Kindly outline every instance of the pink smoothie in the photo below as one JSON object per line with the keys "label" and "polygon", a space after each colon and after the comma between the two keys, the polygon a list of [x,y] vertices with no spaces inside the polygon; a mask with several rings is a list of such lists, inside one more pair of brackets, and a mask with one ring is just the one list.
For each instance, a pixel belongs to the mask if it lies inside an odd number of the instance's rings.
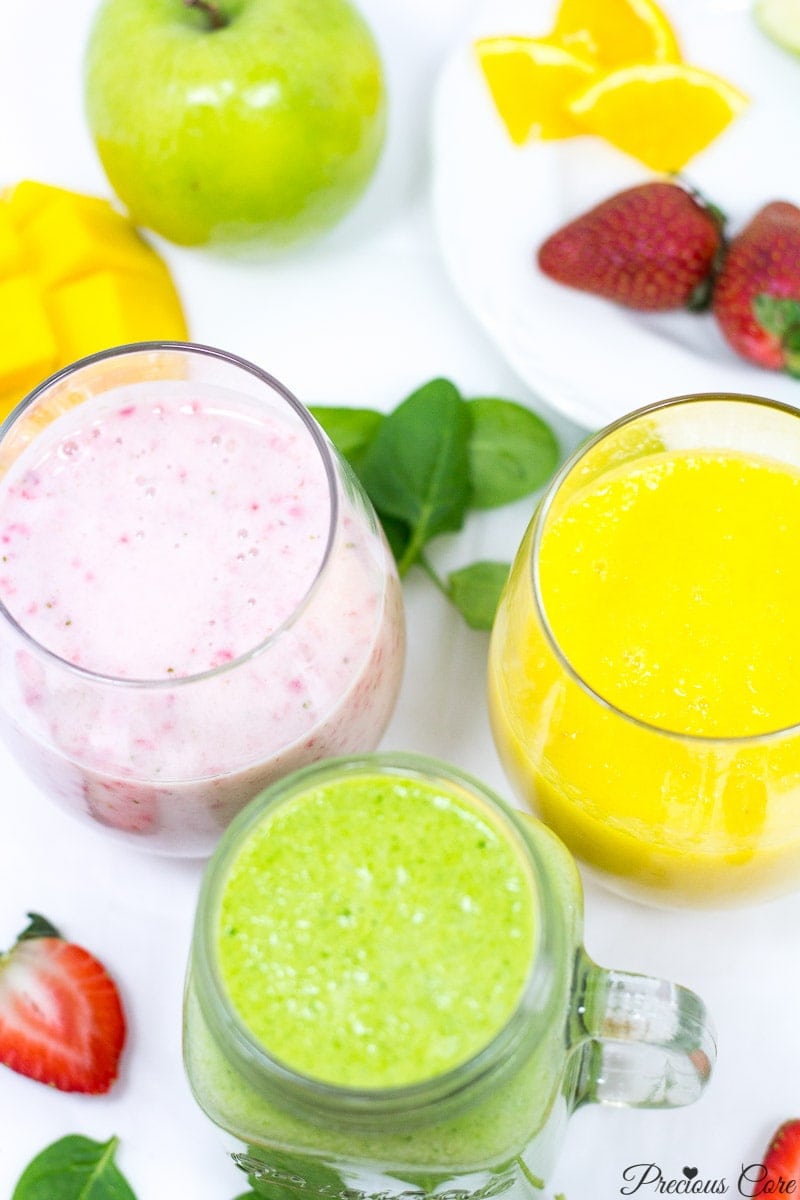
{"label": "pink smoothie", "polygon": [[0,482],[0,600],[13,620],[4,626],[2,653],[11,659],[12,695],[4,698],[12,743],[46,789],[97,818],[166,851],[203,852],[237,809],[270,779],[314,758],[374,748],[389,718],[400,678],[403,634],[399,590],[390,557],[376,524],[327,467],[317,445],[303,422],[228,392],[148,383],[82,403],[56,420],[32,442]]}

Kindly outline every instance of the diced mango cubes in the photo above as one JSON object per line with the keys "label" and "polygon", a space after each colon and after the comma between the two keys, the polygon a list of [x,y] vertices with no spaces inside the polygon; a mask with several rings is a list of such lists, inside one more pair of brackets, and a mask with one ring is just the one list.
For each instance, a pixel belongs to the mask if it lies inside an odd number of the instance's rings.
{"label": "diced mango cubes", "polygon": [[188,333],[181,303],[168,269],[156,252],[107,201],[27,179],[0,194],[0,418],[4,417],[25,394],[55,370],[94,352],[130,342],[188,339]]}
{"label": "diced mango cubes", "polygon": [[7,208],[0,206],[0,275],[4,278],[18,269],[22,266],[24,258],[22,240]]}
{"label": "diced mango cubes", "polygon": [[0,342],[0,358],[2,373],[2,386],[4,390],[26,386],[51,369],[57,358],[58,349],[41,292],[35,277],[29,274],[17,274],[0,281],[0,321],[2,325],[2,338]]}

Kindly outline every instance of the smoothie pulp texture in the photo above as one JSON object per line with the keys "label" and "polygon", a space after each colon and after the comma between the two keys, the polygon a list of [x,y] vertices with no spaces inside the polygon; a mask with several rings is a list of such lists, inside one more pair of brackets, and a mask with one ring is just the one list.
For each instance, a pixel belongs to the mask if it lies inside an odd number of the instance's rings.
{"label": "smoothie pulp texture", "polygon": [[364,776],[323,785],[271,809],[232,865],[221,901],[218,932],[220,971],[232,1005],[253,1036],[275,1059],[301,1073],[338,1086],[376,1088],[412,1084],[456,1067],[483,1049],[512,1016],[529,974],[535,939],[533,894],[524,864],[514,846],[472,805],[420,781]]}
{"label": "smoothie pulp texture", "polygon": [[262,643],[292,614],[313,583],[325,555],[330,509],[327,478],[321,460],[311,455],[302,429],[192,400],[187,403],[130,403],[79,411],[39,439],[4,481],[0,500],[2,560],[0,595],[7,609],[36,641],[62,658],[89,671],[125,679],[152,680],[196,675],[236,660]]}
{"label": "smoothie pulp texture", "polygon": [[800,584],[800,471],[769,457],[731,449],[661,450],[557,494],[542,529],[536,571],[543,610],[561,655],[587,687],[580,686],[556,655],[534,603],[530,577],[534,527],[526,537],[493,634],[489,682],[493,728],[507,767],[524,795],[576,854],[612,875],[678,902],[735,898],[752,888],[782,888],[800,866],[800,822],[798,818],[799,735],[766,736],[800,722],[800,643],[796,631],[796,598]]}
{"label": "smoothie pulp texture", "polygon": [[[509,833],[481,800],[455,782],[365,769],[323,779],[265,806],[221,864],[199,912],[186,999],[184,1051],[189,1078],[200,1105],[234,1140],[233,1157],[266,1191],[280,1183],[316,1195],[338,1195],[345,1187],[366,1195],[421,1195],[446,1185],[462,1196],[491,1196],[517,1184],[529,1195],[527,1179],[546,1171],[567,1115],[565,1025],[581,911],[580,884],[571,858],[547,829],[536,825]],[[526,848],[532,846],[555,899],[557,956],[546,955],[552,976],[535,1012],[524,1014],[521,1040],[487,1071],[473,1068],[522,1010],[540,945],[541,910]],[[448,1078],[444,1100],[422,1105],[419,1093],[381,1119],[372,1106],[354,1124],[329,1106],[314,1110],[315,1087],[365,1095],[394,1095]],[[261,1080],[230,1050],[231,1018],[269,1066]],[[270,1064],[288,1068],[310,1091],[310,1111],[299,1108],[275,1078]],[[213,987],[198,959],[207,952]]]}
{"label": "smoothie pulp texture", "polygon": [[714,451],[657,454],[634,466],[618,469],[553,513],[542,542],[539,563],[542,596],[553,634],[568,662],[594,691],[636,718],[674,732],[706,737],[741,738],[784,728],[800,722],[800,640],[796,633],[795,609],[800,581],[800,473],[768,459]]}
{"label": "smoothie pulp texture", "polygon": [[0,633],[5,681],[3,702],[11,743],[47,790],[112,827],[143,837],[157,849],[206,852],[230,817],[269,780],[315,757],[374,747],[390,715],[399,682],[403,645],[401,604],[394,569],[373,515],[333,469],[327,472],[320,447],[298,414],[260,403],[232,390],[183,382],[150,380],[89,399],[64,413],[40,432],[0,479],[0,600],[9,616]]}

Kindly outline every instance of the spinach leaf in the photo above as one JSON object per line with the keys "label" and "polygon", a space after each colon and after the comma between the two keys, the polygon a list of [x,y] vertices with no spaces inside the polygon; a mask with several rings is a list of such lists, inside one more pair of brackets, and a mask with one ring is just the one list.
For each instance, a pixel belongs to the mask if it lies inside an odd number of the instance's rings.
{"label": "spinach leaf", "polygon": [[[296,1200],[303,1191],[313,1195],[337,1197],[347,1188],[340,1173],[324,1160],[313,1155],[295,1155],[285,1152],[271,1149],[263,1159],[259,1150],[252,1150],[249,1158],[239,1164],[244,1170],[249,1166],[256,1168],[249,1173],[248,1178],[253,1191],[236,1200],[265,1196],[269,1200]],[[263,1169],[258,1169],[258,1162]]]}
{"label": "spinach leaf", "polygon": [[550,427],[535,413],[515,402],[487,397],[467,401],[472,417],[472,431],[469,448],[470,476],[472,488],[471,504],[474,508],[483,509],[501,506],[526,496],[543,485],[555,470],[559,455],[558,443]]}
{"label": "spinach leaf", "polygon": [[495,561],[479,561],[450,573],[447,583],[447,594],[472,629],[491,630],[500,596],[510,569],[509,564]]}
{"label": "spinach leaf", "polygon": [[470,417],[468,408],[454,385],[446,379],[434,379],[412,394],[384,419],[360,463],[360,478],[380,517],[391,517],[406,523],[411,533],[398,564],[401,576],[416,559],[428,540],[445,531],[455,531],[461,528],[470,502],[469,462]]}
{"label": "spinach leaf", "polygon": [[425,553],[426,544],[440,533],[459,531],[470,509],[486,509],[513,502],[540,488],[556,467],[560,451],[554,433],[542,419],[522,405],[495,397],[480,397],[465,401],[451,381],[439,377],[423,385],[386,416],[373,410],[315,406],[311,411],[351,466],[372,501],[402,576],[414,562],[423,568],[440,591],[459,609],[467,623],[477,629],[490,629],[508,567],[502,563],[478,562],[455,572],[444,582]]}
{"label": "spinach leaf", "polygon": [[389,545],[395,559],[399,563],[402,559],[410,541],[411,533],[409,527],[406,523],[395,518],[384,515],[380,518]]}
{"label": "spinach leaf", "polygon": [[384,415],[376,410],[329,406],[317,406],[309,410],[333,442],[340,454],[357,470],[361,459],[373,440],[384,419]]}
{"label": "spinach leaf", "polygon": [[135,1195],[114,1162],[118,1138],[112,1137],[108,1142],[99,1143],[80,1135],[68,1135],[47,1147],[32,1160],[21,1176],[13,1192],[12,1200],[136,1200]]}

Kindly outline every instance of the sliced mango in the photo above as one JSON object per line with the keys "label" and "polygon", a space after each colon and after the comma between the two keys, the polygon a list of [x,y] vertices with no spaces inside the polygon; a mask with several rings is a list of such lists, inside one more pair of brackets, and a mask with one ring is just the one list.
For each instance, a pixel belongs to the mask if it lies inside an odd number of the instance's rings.
{"label": "sliced mango", "polygon": [[5,278],[19,270],[24,269],[24,252],[22,240],[8,212],[0,205],[0,278]]}
{"label": "sliced mango", "polygon": [[108,202],[100,198],[73,192],[57,186],[33,180],[23,180],[3,190],[0,196],[17,228],[23,228],[31,218],[58,199],[68,198],[78,203],[108,208]]}
{"label": "sliced mango", "polygon": [[97,270],[54,289],[49,295],[49,311],[59,345],[68,345],[75,358],[91,354],[106,347],[130,342],[150,340],[152,328],[178,328],[183,320],[178,299],[167,277],[159,282],[154,274],[128,275],[112,270]]}
{"label": "sliced mango", "polygon": [[161,263],[154,251],[140,236],[132,225],[113,210],[110,205],[88,205],[67,197],[58,198],[31,217],[25,228],[25,239],[30,255],[45,286],[49,287],[83,278],[92,273],[108,270],[138,275]]}
{"label": "sliced mango", "polygon": [[187,341],[188,331],[181,303],[168,269],[157,253],[108,201],[28,179],[0,193],[0,418],[4,417],[27,392],[54,371],[86,355],[118,345],[141,341]]}
{"label": "sliced mango", "polygon": [[0,369],[2,373],[1,390],[19,389],[24,391],[56,367],[58,348],[45,306],[42,292],[34,275],[18,274],[0,281],[0,327],[2,331],[0,342]]}

